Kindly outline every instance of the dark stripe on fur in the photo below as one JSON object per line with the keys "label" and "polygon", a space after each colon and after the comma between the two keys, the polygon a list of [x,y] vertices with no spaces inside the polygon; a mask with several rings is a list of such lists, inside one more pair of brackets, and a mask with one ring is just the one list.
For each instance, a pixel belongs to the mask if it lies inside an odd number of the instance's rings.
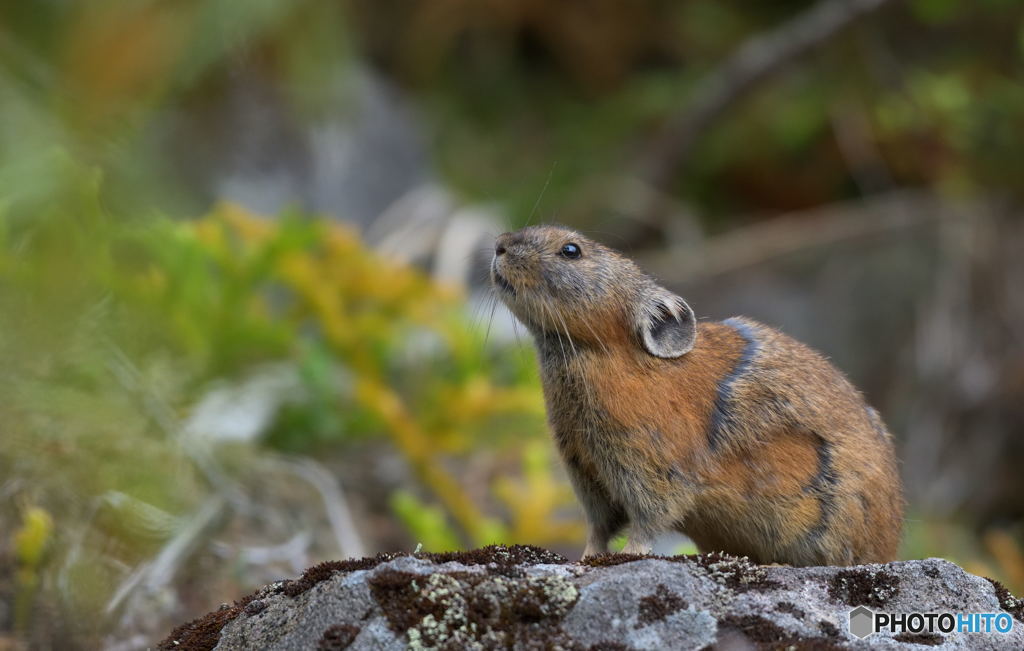
{"label": "dark stripe on fur", "polygon": [[731,409],[731,404],[733,384],[741,377],[748,372],[760,348],[755,329],[745,323],[736,319],[727,319],[722,323],[734,329],[746,342],[745,346],[740,357],[732,371],[719,382],[716,396],[711,415],[709,430],[709,445],[712,451],[717,451],[724,442],[729,432],[734,429],[737,420]]}
{"label": "dark stripe on fur", "polygon": [[804,489],[805,493],[811,494],[818,500],[820,508],[820,517],[818,523],[808,532],[808,537],[812,540],[818,540],[828,528],[831,520],[838,510],[835,501],[835,489],[839,481],[839,477],[835,471],[833,464],[831,444],[816,434],[817,444],[818,467],[815,475]]}

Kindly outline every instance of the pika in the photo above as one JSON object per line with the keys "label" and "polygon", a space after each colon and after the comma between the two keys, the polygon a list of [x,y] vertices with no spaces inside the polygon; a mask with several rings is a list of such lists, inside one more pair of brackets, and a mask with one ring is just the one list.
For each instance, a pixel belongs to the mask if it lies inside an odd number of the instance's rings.
{"label": "pika", "polygon": [[610,539],[628,526],[627,553],[649,554],[656,534],[674,529],[688,536],[703,551],[722,551],[760,562],[796,565],[847,565],[894,560],[901,535],[903,501],[891,433],[845,376],[815,351],[774,329],[745,318],[698,323],[690,306],[680,297],[662,287],[621,254],[566,228],[538,225],[497,237],[490,277],[499,297],[532,334],[538,354],[549,425],[575,492],[587,515],[589,536],[583,557],[607,552]]}

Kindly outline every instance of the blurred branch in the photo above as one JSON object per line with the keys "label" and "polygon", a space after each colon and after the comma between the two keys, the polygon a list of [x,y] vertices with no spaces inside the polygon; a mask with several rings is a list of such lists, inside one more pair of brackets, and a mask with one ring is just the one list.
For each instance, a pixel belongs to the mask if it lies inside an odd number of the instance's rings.
{"label": "blurred branch", "polygon": [[[640,164],[640,176],[657,190],[665,190],[680,169],[685,167],[697,141],[733,105],[760,84],[782,70],[802,55],[823,43],[865,15],[882,7],[892,0],[823,0],[775,29],[748,39],[723,63],[704,77],[695,90],[686,108],[672,116],[652,140],[644,160]],[[660,203],[654,203],[645,210],[657,221],[662,221]]]}
{"label": "blurred branch", "polygon": [[732,272],[805,250],[824,248],[836,244],[908,229],[924,224],[959,218],[976,213],[981,206],[977,204],[953,202],[931,194],[910,191],[893,193],[867,201],[863,200],[796,213],[753,224],[704,241],[699,247],[686,248],[683,255],[678,248],[642,257],[642,265],[656,276],[674,284]]}
{"label": "blurred branch", "polygon": [[288,460],[285,465],[300,477],[314,486],[321,495],[332,531],[339,548],[342,558],[359,558],[366,555],[366,551],[353,518],[347,501],[335,476],[320,464],[311,459]]}
{"label": "blurred branch", "polygon": [[[237,556],[242,562],[259,566],[268,566],[276,562],[283,561],[288,562],[294,572],[302,572],[309,564],[309,556],[308,552],[313,542],[313,535],[308,531],[302,530],[282,544],[267,546],[242,546],[237,548]],[[236,552],[235,546],[223,543],[215,544],[216,551],[226,558],[232,558]]]}
{"label": "blurred branch", "polygon": [[181,529],[175,537],[168,542],[153,561],[140,565],[119,587],[107,605],[105,611],[108,615],[115,612],[125,600],[140,587],[151,594],[170,585],[178,570],[198,547],[209,538],[211,531],[218,525],[227,506],[227,501],[223,495],[215,494],[206,500]]}

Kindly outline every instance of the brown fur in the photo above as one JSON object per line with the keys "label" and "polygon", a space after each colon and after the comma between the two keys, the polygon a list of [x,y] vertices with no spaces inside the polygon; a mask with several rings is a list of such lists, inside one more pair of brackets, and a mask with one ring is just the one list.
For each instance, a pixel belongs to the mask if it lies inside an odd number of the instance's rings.
{"label": "brown fur", "polygon": [[[902,498],[891,437],[878,417],[841,373],[813,350],[772,329],[744,318],[697,324],[688,305],[643,274],[631,261],[575,232],[557,227],[539,226],[499,237],[491,275],[501,298],[530,329],[537,344],[549,420],[561,455],[589,519],[590,537],[585,555],[606,551],[609,538],[628,524],[631,532],[627,551],[647,552],[656,533],[674,529],[689,535],[703,551],[725,551],[765,563],[842,565],[893,560],[901,536]],[[566,256],[561,248],[571,242],[583,249],[580,256]]]}

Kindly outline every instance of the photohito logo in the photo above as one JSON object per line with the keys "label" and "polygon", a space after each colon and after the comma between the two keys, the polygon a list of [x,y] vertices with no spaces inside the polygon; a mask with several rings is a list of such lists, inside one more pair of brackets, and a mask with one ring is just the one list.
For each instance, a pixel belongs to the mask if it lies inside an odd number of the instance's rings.
{"label": "photohito logo", "polygon": [[884,630],[894,633],[995,633],[1008,634],[1013,628],[1014,623],[1011,616],[1006,612],[992,613],[894,613],[876,612],[865,606],[858,606],[849,612],[849,630],[852,635],[862,639],[874,633]]}

